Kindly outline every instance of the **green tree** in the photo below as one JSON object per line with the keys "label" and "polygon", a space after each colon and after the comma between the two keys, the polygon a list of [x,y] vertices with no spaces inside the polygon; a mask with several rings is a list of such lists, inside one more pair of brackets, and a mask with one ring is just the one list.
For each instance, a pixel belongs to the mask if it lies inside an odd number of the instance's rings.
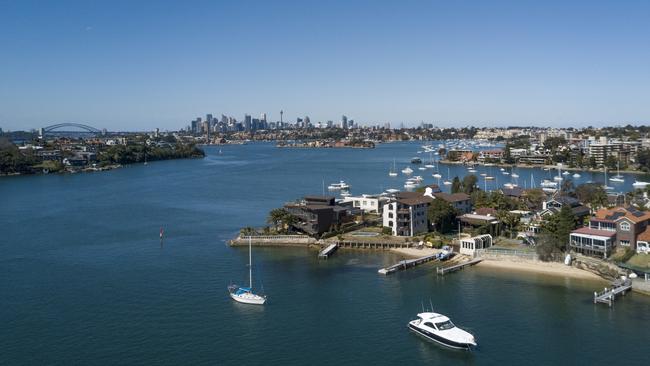
{"label": "green tree", "polygon": [[434,227],[434,230],[443,233],[449,232],[453,228],[453,224],[455,220],[458,213],[451,204],[441,199],[434,199],[430,206],[428,210],[427,216],[429,220]]}
{"label": "green tree", "polygon": [[462,184],[463,192],[469,195],[470,195],[477,189],[476,184],[477,186],[478,179],[476,175],[471,174],[463,177]]}
{"label": "green tree", "polygon": [[546,196],[542,189],[530,189],[526,191],[525,195],[525,199],[528,204],[534,209],[541,209]]}
{"label": "green tree", "polygon": [[276,231],[278,231],[284,224],[284,220],[288,213],[284,208],[277,208],[270,211],[268,216],[267,219],[267,223],[273,226]]}
{"label": "green tree", "polygon": [[578,200],[583,203],[590,205],[590,207],[595,209],[607,205],[607,194],[602,185],[594,183],[587,183],[578,185],[575,189],[575,194]]}
{"label": "green tree", "polygon": [[616,169],[617,169],[618,162],[619,160],[615,157],[612,155],[608,155],[604,162],[604,166],[611,170]]}
{"label": "green tree", "polygon": [[451,191],[452,194],[462,192],[462,188],[463,188],[460,180],[458,176],[455,176],[452,182]]}
{"label": "green tree", "polygon": [[513,236],[514,230],[520,222],[520,216],[505,210],[501,210],[497,212],[497,216],[502,223],[507,227],[511,239]]}
{"label": "green tree", "polygon": [[569,205],[564,205],[559,212],[556,213],[547,218],[542,227],[543,232],[551,238],[554,244],[559,250],[564,251],[569,240],[570,232],[576,228],[577,220],[575,215]]}
{"label": "green tree", "polygon": [[561,192],[565,194],[567,194],[573,191],[574,187],[573,181],[570,179],[564,179],[562,183],[560,189]]}

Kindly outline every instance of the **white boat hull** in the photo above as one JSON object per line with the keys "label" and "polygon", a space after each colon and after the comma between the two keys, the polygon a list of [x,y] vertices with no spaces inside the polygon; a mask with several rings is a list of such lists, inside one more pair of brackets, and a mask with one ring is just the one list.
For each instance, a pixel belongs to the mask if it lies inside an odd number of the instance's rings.
{"label": "white boat hull", "polygon": [[249,293],[239,295],[232,293],[230,293],[230,297],[234,300],[241,303],[258,305],[262,305],[266,302],[266,297],[264,297],[257,295]]}
{"label": "white boat hull", "polygon": [[476,346],[476,344],[461,342],[456,342],[437,335],[434,333],[421,328],[414,324],[414,322],[410,322],[408,325],[408,328],[415,333],[429,340],[449,348],[466,350],[470,350],[471,348]]}

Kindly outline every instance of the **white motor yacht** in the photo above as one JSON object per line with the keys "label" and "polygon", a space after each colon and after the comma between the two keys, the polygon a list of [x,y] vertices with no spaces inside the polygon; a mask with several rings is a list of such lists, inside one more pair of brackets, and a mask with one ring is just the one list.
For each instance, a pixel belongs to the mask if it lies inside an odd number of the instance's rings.
{"label": "white motor yacht", "polygon": [[582,176],[578,173],[574,173],[573,176],[573,178],[579,178]]}
{"label": "white motor yacht", "polygon": [[455,326],[448,317],[441,314],[430,312],[417,313],[418,319],[413,320],[408,323],[409,329],[427,339],[448,347],[456,349],[463,349],[468,350],[473,346],[477,346],[474,336],[466,331]]}
{"label": "white motor yacht", "polygon": [[546,179],[542,181],[540,185],[544,188],[554,188],[558,186],[558,183]]}
{"label": "white motor yacht", "polygon": [[328,188],[330,190],[343,190],[351,188],[349,187],[351,186],[342,180],[338,183],[334,183],[329,185]]}
{"label": "white motor yacht", "polygon": [[635,181],[633,184],[634,187],[637,188],[643,188],[649,185],[650,185],[650,182],[640,181]]}
{"label": "white motor yacht", "polygon": [[402,168],[402,173],[407,174],[411,174],[413,173],[413,169],[409,168],[411,167],[407,167],[403,169]]}

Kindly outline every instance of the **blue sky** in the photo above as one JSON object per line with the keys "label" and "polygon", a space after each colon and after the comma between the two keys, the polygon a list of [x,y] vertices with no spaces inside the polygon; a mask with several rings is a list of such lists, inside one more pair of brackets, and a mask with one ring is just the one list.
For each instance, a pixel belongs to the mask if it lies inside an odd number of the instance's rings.
{"label": "blue sky", "polygon": [[13,130],[35,128],[62,122],[80,122],[111,130],[177,129],[186,125],[193,118],[207,113],[232,115],[241,120],[245,112],[255,115],[266,112],[271,120],[279,119],[279,109],[285,110],[285,121],[309,115],[312,121],[339,120],[343,113],[361,123],[415,124],[424,121],[443,126],[477,125],[482,126],[524,125],[573,126],[650,123],[650,2],[646,1],[408,1],[80,1],[0,1],[0,127]]}

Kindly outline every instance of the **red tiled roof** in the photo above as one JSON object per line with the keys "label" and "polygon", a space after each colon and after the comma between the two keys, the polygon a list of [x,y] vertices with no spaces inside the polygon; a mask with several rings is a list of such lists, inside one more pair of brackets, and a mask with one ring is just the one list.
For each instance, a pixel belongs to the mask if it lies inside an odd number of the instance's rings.
{"label": "red tiled roof", "polygon": [[598,236],[611,238],[615,236],[616,232],[612,231],[602,230],[593,229],[588,227],[583,227],[572,231],[572,233],[579,234]]}
{"label": "red tiled roof", "polygon": [[601,219],[607,220],[616,221],[621,218],[624,217],[634,223],[644,222],[642,221],[650,220],[650,212],[645,211],[631,210],[627,208],[623,207],[616,207],[611,209],[604,209],[598,210],[595,214],[596,218]]}
{"label": "red tiled roof", "polygon": [[650,242],[650,226],[647,226],[644,231],[639,234],[637,238],[637,241],[641,241]]}

